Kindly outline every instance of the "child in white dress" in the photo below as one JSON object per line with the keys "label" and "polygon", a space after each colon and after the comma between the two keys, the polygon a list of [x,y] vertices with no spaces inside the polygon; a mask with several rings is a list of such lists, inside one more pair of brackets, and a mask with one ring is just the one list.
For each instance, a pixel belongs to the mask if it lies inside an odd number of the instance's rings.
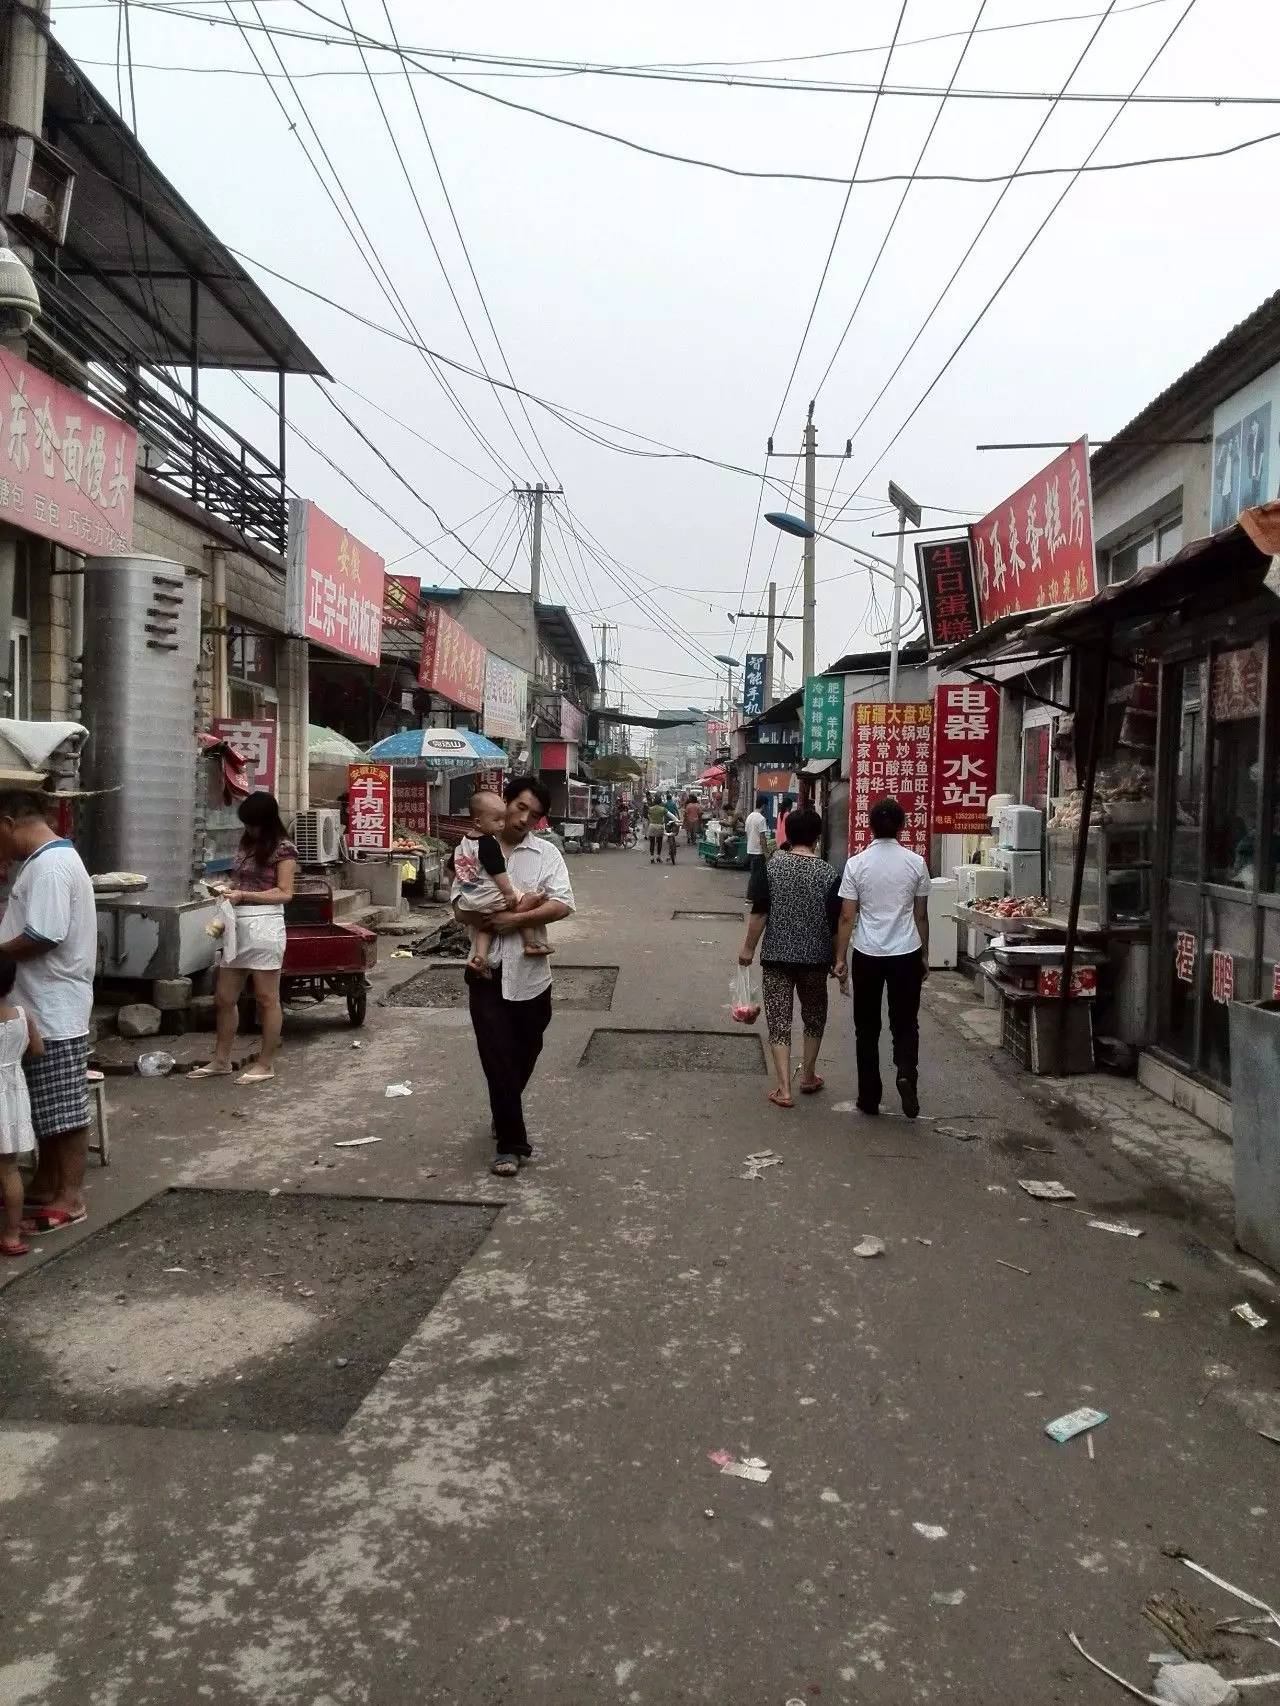
{"label": "child in white dress", "polygon": [[20,1257],[30,1253],[21,1231],[23,1187],[18,1161],[32,1157],[35,1145],[28,1090],[21,1063],[25,1054],[38,1059],[44,1052],[43,1040],[35,1024],[22,1008],[9,1001],[18,968],[10,954],[0,952],[0,1193],[3,1199],[4,1221],[0,1244],[0,1257]]}

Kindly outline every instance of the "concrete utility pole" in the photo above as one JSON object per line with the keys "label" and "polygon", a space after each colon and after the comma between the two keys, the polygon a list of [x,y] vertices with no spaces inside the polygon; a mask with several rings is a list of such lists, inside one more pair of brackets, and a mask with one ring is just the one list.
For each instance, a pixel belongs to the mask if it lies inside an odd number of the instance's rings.
{"label": "concrete utility pole", "polygon": [[[11,8],[3,34],[3,61],[0,65],[0,118],[11,133],[38,138],[42,137],[47,60],[46,29],[52,0],[38,0]],[[0,533],[0,715],[17,715],[11,659],[13,614],[17,553],[17,532],[7,527]],[[30,270],[35,257],[30,246],[17,240],[11,244],[14,254]],[[5,347],[20,357],[26,357],[26,336],[19,335],[4,339]]]}
{"label": "concrete utility pole", "polygon": [[919,527],[922,516],[922,508],[891,480],[888,486],[888,497],[899,516],[896,559],[894,574],[890,648],[890,666],[888,688],[888,702],[893,703],[897,698],[901,628],[901,604],[904,582],[905,529],[909,520],[914,527]]}
{"label": "concrete utility pole", "polygon": [[816,542],[816,430],[813,420],[814,402],[809,402],[804,442],[805,462],[805,521],[810,531],[804,541],[803,566],[802,681],[806,681],[814,672],[816,605],[815,574]]}
{"label": "concrete utility pole", "polygon": [[544,498],[563,495],[563,488],[550,488],[539,482],[532,487],[513,487],[513,495],[530,502],[532,510],[532,525],[530,563],[531,572],[530,593],[534,604],[541,599],[541,563],[543,506]]}
{"label": "concrete utility pole", "polygon": [[[608,670],[610,662],[608,638],[611,628],[616,632],[616,626],[603,621],[600,625],[599,682],[599,703],[602,709],[608,707],[608,692],[607,688]],[[598,747],[602,754],[611,750],[611,735],[606,732],[606,727],[602,723]]]}
{"label": "concrete utility pole", "polygon": [[771,708],[774,702],[774,650],[776,639],[776,583],[771,580],[768,585],[767,595],[766,642],[766,654],[764,684],[764,703],[766,709]]}

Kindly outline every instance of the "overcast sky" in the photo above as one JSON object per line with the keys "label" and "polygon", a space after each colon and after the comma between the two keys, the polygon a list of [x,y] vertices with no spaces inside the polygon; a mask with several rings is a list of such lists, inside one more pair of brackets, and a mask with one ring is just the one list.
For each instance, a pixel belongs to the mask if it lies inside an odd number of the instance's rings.
{"label": "overcast sky", "polygon": [[[263,273],[259,281],[333,374],[466,466],[462,468],[338,385],[334,393],[410,484],[397,482],[304,379],[290,382],[290,412],[354,484],[293,440],[289,482],[426,584],[455,579],[412,545],[416,535],[471,584],[483,574],[416,498],[425,498],[498,574],[526,587],[529,567],[510,498],[511,474],[563,484],[569,511],[617,563],[602,564],[570,544],[567,519],[548,524],[543,595],[569,603],[583,628],[614,621],[630,708],[710,703],[716,689],[710,653],[748,650],[726,613],[760,607],[769,577],[797,614],[799,546],[757,520],[765,439],[795,451],[814,392],[820,451],[837,451],[854,434],[852,460],[819,464],[819,487],[859,494],[834,525],[840,536],[892,556],[880,505],[890,476],[924,504],[982,513],[1048,459],[1041,453],[976,453],[978,441],[1106,437],[1280,284],[1274,203],[1280,148],[1274,141],[1222,158],[1081,176],[964,349],[887,456],[881,455],[1069,179],[1063,175],[1014,183],[962,274],[880,403],[866,415],[1003,186],[915,182],[837,360],[822,380],[902,193],[902,184],[855,185],[793,384],[785,390],[846,194],[843,184],[748,179],[658,159],[483,98],[478,89],[664,150],[758,172],[822,174],[862,179],[912,171],[940,99],[540,73],[430,60],[471,91],[416,73],[413,86],[478,279],[518,385],[581,412],[755,473],[629,455],[592,443],[531,403],[544,454],[512,398],[509,424],[483,380],[450,378],[490,449],[477,441],[418,354]],[[385,326],[396,319],[303,155],[304,121],[294,135],[224,4],[186,0],[210,22],[167,16],[136,1],[129,6],[139,138],[151,155],[224,241]],[[755,61],[742,74],[877,84],[903,0],[817,1],[788,12],[772,2],[515,5],[441,9],[388,0],[402,46],[636,66]],[[355,48],[285,39],[284,29],[343,33],[343,0],[238,0],[236,10],[270,71],[283,62],[423,340],[443,353],[477,365]],[[1057,91],[1098,24],[1103,0],[908,0],[886,83],[944,90],[979,10],[956,89]],[[1143,93],[1275,97],[1280,11],[1274,0],[1198,0],[1144,84]],[[372,50],[370,64],[428,225],[490,374],[504,375],[398,59]],[[1276,105],[1129,105],[1094,157],[1099,162],[1218,149],[1280,127]],[[1050,104],[951,97],[919,170],[974,175],[1011,172]],[[1117,0],[1070,88],[1126,94],[1186,7],[1186,0]],[[818,541],[817,665],[877,640],[867,578],[847,552]],[[116,102],[117,6],[53,0],[58,37]],[[1026,164],[1079,166],[1118,105],[1061,104]],[[347,0],[356,30],[390,40],[383,0]],[[230,379],[201,386],[244,423],[253,403]],[[992,29],[1071,12],[1089,16],[1030,28]],[[799,623],[786,623],[782,637],[799,656]],[[768,464],[785,489],[796,463]],[[764,508],[800,506],[768,489]],[[295,117],[295,91],[274,82]]]}

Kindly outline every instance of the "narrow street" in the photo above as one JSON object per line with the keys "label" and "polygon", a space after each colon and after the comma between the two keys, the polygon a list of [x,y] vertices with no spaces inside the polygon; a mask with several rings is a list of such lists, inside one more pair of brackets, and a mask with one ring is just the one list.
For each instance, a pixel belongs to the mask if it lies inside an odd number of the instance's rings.
{"label": "narrow street", "polygon": [[[855,1114],[849,1006],[833,993],[823,1096],[774,1111],[753,1045],[726,1012],[745,878],[706,870],[684,849],[676,869],[654,870],[640,851],[576,858],[577,917],[557,930],[556,969],[618,967],[611,1010],[558,1010],[530,1100],[537,1161],[516,1181],[490,1178],[482,1090],[465,1011],[381,1006],[385,991],[437,964],[382,955],[367,1028],[351,1032],[336,1002],[287,1021],[282,1073],[275,1086],[111,1079],[114,1165],[90,1171],[91,1219],[57,1251],[114,1238],[113,1279],[65,1292],[55,1345],[40,1299],[69,1261],[50,1261],[3,1291],[4,1341],[30,1359],[48,1351],[48,1409],[31,1415],[7,1392],[0,1483],[13,1566],[5,1584],[0,1696],[7,1706],[145,1706],[193,1701],[308,1706],[459,1702],[1077,1702],[1123,1698],[1068,1645],[1065,1632],[1145,1687],[1148,1653],[1169,1644],[1139,1614],[1150,1593],[1176,1587],[1223,1616],[1244,1611],[1161,1550],[1179,1547],[1213,1571],[1275,1603],[1279,1449],[1256,1431],[1278,1428],[1276,1326],[1255,1334],[1229,1311],[1243,1299],[1280,1316],[1280,1297],[1232,1251],[1228,1230],[1125,1157],[1113,1141],[957,1023],[974,1001],[967,982],[937,973],[927,991],[920,1123]],[[369,1277],[335,1270],[329,1290],[265,1265],[242,1294],[229,1277],[247,1251],[170,1241],[162,1258],[119,1218],[169,1188],[326,1196],[502,1206],[438,1304],[403,1330],[340,1430],[326,1424],[326,1387],[357,1365],[408,1271],[397,1240],[359,1246],[380,1278],[337,1357],[329,1319]],[[313,1403],[320,1427],[279,1430],[198,1420],[201,1378],[250,1383],[288,1358],[291,1415]],[[731,1072],[670,1070],[674,1049],[715,1064],[699,1031],[725,1035],[744,1058]],[[1091,1438],[1054,1444],[1044,1424],[1083,1404],[1109,1412]],[[715,1453],[766,1460],[767,1483],[721,1474]],[[1076,1203],[1033,1202],[1017,1180],[1062,1179]],[[1142,1229],[1141,1239],[1091,1229],[1088,1213]],[[757,1181],[743,1176],[749,1152],[781,1156]],[[884,1240],[880,1258],[852,1254],[865,1234]],[[1273,1669],[1251,1656],[1226,1674]]]}

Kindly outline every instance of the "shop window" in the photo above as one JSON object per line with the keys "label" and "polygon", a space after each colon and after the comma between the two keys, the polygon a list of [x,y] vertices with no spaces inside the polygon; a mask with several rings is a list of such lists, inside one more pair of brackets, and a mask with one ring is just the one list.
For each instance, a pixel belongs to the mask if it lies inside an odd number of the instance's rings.
{"label": "shop window", "polygon": [[1170,817],[1170,876],[1175,879],[1198,881],[1200,876],[1200,853],[1205,733],[1204,664],[1199,659],[1168,671],[1171,719],[1175,746],[1171,778],[1173,796]]}
{"label": "shop window", "polygon": [[1159,1041],[1188,1065],[1194,1065],[1196,1060],[1196,988],[1200,976],[1201,946],[1197,907],[1195,913],[1189,914],[1186,923],[1171,922],[1165,933],[1162,981],[1165,993],[1159,1032]]}
{"label": "shop window", "polygon": [[275,688],[277,684],[277,645],[276,636],[243,624],[230,624],[228,632],[228,675],[231,680],[244,682],[255,686]]}
{"label": "shop window", "polygon": [[1247,889],[1255,887],[1258,847],[1259,769],[1264,642],[1219,653],[1213,658],[1210,687],[1210,791],[1207,880]]}
{"label": "shop window", "polygon": [[1108,579],[1114,585],[1129,579],[1141,569],[1166,560],[1180,550],[1183,542],[1183,527],[1180,509],[1146,528],[1109,554]]}

